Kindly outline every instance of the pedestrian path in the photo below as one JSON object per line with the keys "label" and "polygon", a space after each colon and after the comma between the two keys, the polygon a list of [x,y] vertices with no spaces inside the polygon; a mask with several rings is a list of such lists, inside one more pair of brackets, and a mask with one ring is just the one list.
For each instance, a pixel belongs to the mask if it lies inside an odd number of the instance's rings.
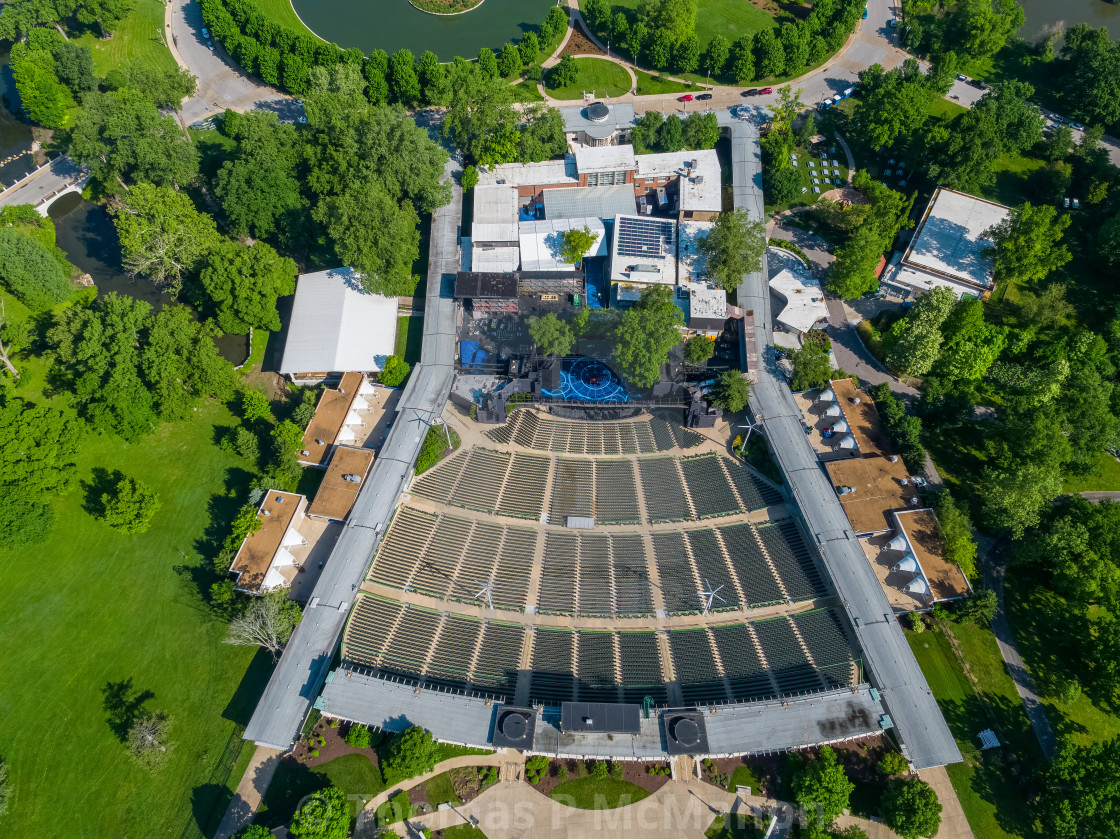
{"label": "pedestrian path", "polygon": [[232,800],[213,839],[228,839],[236,832],[251,822],[257,811],[279,763],[284,754],[280,751],[258,745],[239,783]]}

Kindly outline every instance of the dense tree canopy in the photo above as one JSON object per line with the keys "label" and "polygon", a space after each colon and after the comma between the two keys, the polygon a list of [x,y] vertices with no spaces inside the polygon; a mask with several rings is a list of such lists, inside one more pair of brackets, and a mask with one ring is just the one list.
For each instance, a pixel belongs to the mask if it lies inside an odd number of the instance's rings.
{"label": "dense tree canopy", "polygon": [[575,341],[575,337],[569,325],[551,312],[543,316],[531,318],[529,322],[529,333],[541,354],[546,356],[563,357],[570,353]]}
{"label": "dense tree canopy", "polygon": [[161,108],[169,108],[178,110],[182,100],[193,95],[197,88],[197,79],[187,71],[181,68],[158,68],[143,62],[135,61],[110,70],[105,79],[105,85],[110,90],[131,89],[143,94]]}
{"label": "dense tree canopy", "polygon": [[847,777],[843,767],[839,763],[833,749],[827,745],[821,747],[818,757],[810,761],[794,778],[793,791],[796,802],[807,810],[808,816],[818,829],[825,828],[848,807],[849,797],[855,786]]}
{"label": "dense tree canopy", "polygon": [[738,208],[732,211],[720,213],[706,235],[698,241],[697,248],[706,258],[706,275],[723,289],[735,289],[743,280],[744,275],[761,270],[761,259],[766,247],[765,224],[760,220],[752,220],[744,209]]}
{"label": "dense tree canopy", "polygon": [[1062,242],[1063,231],[1072,223],[1069,215],[1058,213],[1055,207],[1048,205],[1035,206],[1027,202],[1012,209],[1008,216],[986,234],[994,243],[994,270],[997,281],[1014,282],[1029,284],[1043,279],[1072,258],[1068,249]]}
{"label": "dense tree canopy", "polygon": [[673,288],[664,286],[648,286],[642,289],[639,300],[623,314],[616,335],[615,357],[626,380],[639,387],[651,387],[661,379],[661,366],[667,361],[669,352],[682,340],[678,329],[684,325],[684,313],[673,303]]}
{"label": "dense tree canopy", "polygon": [[273,248],[261,241],[249,246],[226,240],[209,254],[206,267],[201,272],[201,282],[213,307],[219,328],[228,333],[245,333],[252,327],[276,332],[281,326],[276,306],[276,298],[294,293],[297,268],[291,259],[279,256]]}
{"label": "dense tree canopy", "polygon": [[138,183],[122,195],[115,209],[114,220],[120,240],[124,263],[129,272],[149,279],[158,287],[168,289],[175,297],[186,279],[195,276],[211,252],[219,244],[219,235],[212,217],[197,210],[189,196],[170,188],[154,186],[148,183]]}
{"label": "dense tree canopy", "polygon": [[154,489],[135,478],[121,475],[120,479],[112,489],[101,496],[101,519],[110,527],[124,534],[136,534],[146,532],[150,527],[152,519],[160,508],[160,502]]}
{"label": "dense tree canopy", "polygon": [[877,63],[859,74],[860,101],[855,110],[853,120],[857,135],[875,151],[891,146],[897,142],[906,142],[926,120],[928,106],[936,96],[914,59],[907,59],[900,68],[887,72]]}
{"label": "dense tree canopy", "polygon": [[150,183],[158,186],[181,187],[191,184],[198,172],[198,153],[173,117],[161,114],[154,103],[145,94],[130,88],[106,93],[90,93],[83,98],[81,111],[75,121],[69,154],[78,162],[90,167],[92,175],[107,192],[114,193],[122,190],[122,184]]}
{"label": "dense tree canopy", "polygon": [[382,771],[387,784],[392,784],[430,771],[435,764],[438,753],[438,746],[430,732],[419,726],[413,726],[390,739],[382,764]]}
{"label": "dense tree canopy", "polygon": [[919,779],[895,779],[883,796],[881,805],[884,813],[884,821],[893,831],[906,839],[935,836],[940,826],[942,806],[933,788],[927,783]]}
{"label": "dense tree canopy", "polygon": [[316,792],[306,799],[293,816],[289,829],[290,835],[296,839],[346,839],[349,834],[351,805],[344,790],[333,786]]}
{"label": "dense tree canopy", "polygon": [[1064,96],[1069,99],[1074,117],[1104,125],[1120,124],[1120,42],[1114,41],[1106,27],[1093,28],[1088,24],[1082,23],[1071,27],[1065,33],[1062,51],[1063,64],[1066,80],[1062,88]]}
{"label": "dense tree canopy", "polygon": [[110,293],[85,306],[71,306],[58,314],[46,337],[54,356],[54,373],[60,385],[72,391],[80,411],[96,429],[115,433],[128,440],[134,440],[153,429],[159,420],[183,420],[202,396],[211,395],[226,398],[232,395],[233,368],[219,355],[212,338],[219,332],[211,322],[199,323],[185,306],[169,306],[154,315],[148,303]]}
{"label": "dense tree canopy", "polygon": [[17,299],[33,311],[47,309],[67,299],[73,293],[65,260],[58,257],[57,249],[46,245],[38,238],[26,234],[21,226],[0,227],[0,283]]}
{"label": "dense tree canopy", "polygon": [[81,425],[72,415],[51,407],[34,405],[16,397],[0,397],[0,520],[3,524],[3,543],[9,547],[17,547],[41,541],[49,532],[53,517],[50,507],[51,500],[71,490],[76,482],[77,470],[74,459],[82,443]]}

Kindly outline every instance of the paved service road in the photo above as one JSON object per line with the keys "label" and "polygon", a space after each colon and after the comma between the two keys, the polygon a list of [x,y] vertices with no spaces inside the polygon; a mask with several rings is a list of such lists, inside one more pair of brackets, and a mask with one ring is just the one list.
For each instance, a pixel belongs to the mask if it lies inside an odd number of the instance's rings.
{"label": "paved service road", "polygon": [[76,183],[83,182],[87,176],[86,172],[66,154],[58,157],[0,193],[0,205],[30,204],[36,207],[51,195]]}
{"label": "paved service road", "polygon": [[277,111],[282,120],[292,121],[302,114],[302,108],[289,96],[279,92],[248,76],[227,56],[219,45],[209,46],[201,34],[203,25],[199,0],[172,0],[167,12],[169,20],[171,52],[179,64],[199,78],[197,94],[181,107],[182,118],[188,124],[231,108],[237,111],[257,109]]}

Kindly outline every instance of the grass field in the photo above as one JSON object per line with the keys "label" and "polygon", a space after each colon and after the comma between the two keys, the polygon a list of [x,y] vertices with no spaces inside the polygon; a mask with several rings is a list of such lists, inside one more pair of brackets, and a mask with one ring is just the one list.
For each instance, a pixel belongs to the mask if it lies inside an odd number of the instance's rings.
{"label": "grass field", "polygon": [[554,98],[569,100],[582,99],[584,91],[594,91],[596,97],[610,96],[615,97],[629,92],[631,88],[630,76],[624,68],[606,59],[584,57],[574,59],[579,69],[579,74],[573,84],[556,88],[546,87],[548,94]]}
{"label": "grass field", "polygon": [[[1015,773],[1014,766],[1035,766],[1041,757],[1014,685],[1005,671],[992,632],[976,627],[953,624],[946,628],[957,641],[976,683],[968,678],[952,648],[950,636],[938,629],[919,634],[906,632],[910,645],[965,758],[964,762],[948,766],[948,773],[975,836],[985,839],[1003,839],[1010,836],[1034,837],[1033,826],[1026,817],[1028,792],[1019,786],[1015,779],[1029,776],[1029,772]],[[976,734],[989,726],[994,729],[1003,744],[1003,748],[979,752]]]}
{"label": "grass field", "polygon": [[[1049,717],[1057,732],[1081,746],[1120,736],[1120,717],[1094,702],[1084,694],[1073,703],[1065,704],[1055,698],[1060,680],[1072,675],[1082,677],[1082,668],[1077,665],[1071,673],[1068,665],[1077,654],[1075,645],[1071,646],[1063,631],[1063,616],[1067,607],[1058,595],[1015,574],[1009,574],[1007,579],[1006,604],[1009,619],[1017,640],[1017,647],[1031,673]],[[1091,617],[1098,618],[1101,614],[1095,610]]]}
{"label": "grass field", "polygon": [[165,43],[165,5],[159,0],[138,0],[134,9],[123,19],[110,40],[101,40],[91,33],[84,34],[74,41],[91,49],[96,72],[102,76],[114,68],[130,62],[139,62],[161,69],[175,69],[177,65]]}
{"label": "grass field", "polygon": [[[0,551],[4,585],[0,591],[6,651],[0,701],[0,740],[14,795],[3,831],[10,836],[178,836],[193,820],[205,829],[220,817],[231,795],[227,782],[232,764],[243,759],[239,731],[248,719],[271,668],[271,660],[249,649],[224,645],[225,624],[209,614],[191,573],[216,500],[249,478],[236,459],[214,445],[216,430],[233,419],[224,406],[203,404],[192,421],[166,424],[135,445],[113,437],[87,437],[79,461],[81,479],[88,482],[93,467],[118,468],[158,489],[162,505],[149,533],[127,537],[107,528],[84,511],[82,487],[55,503],[57,522],[50,540],[30,551]],[[136,765],[110,727],[103,692],[110,683],[130,682],[134,690],[152,692],[148,707],[171,716],[173,744],[168,764],[153,776]],[[43,381],[41,362],[23,362],[27,376],[14,393],[34,398]]]}
{"label": "grass field", "polygon": [[460,799],[456,794],[450,776],[445,772],[431,779],[425,783],[425,789],[429,803],[433,808],[445,803],[449,803],[456,807],[462,803]]}
{"label": "grass field", "polygon": [[550,797],[562,804],[580,809],[590,809],[595,810],[612,809],[635,803],[649,796],[647,791],[632,783],[612,778],[601,780],[590,777],[563,782],[552,790]]}
{"label": "grass field", "polygon": [[[739,37],[746,34],[752,34],[775,25],[773,17],[745,0],[699,0],[695,31],[703,48],[714,35],[721,34],[733,42]],[[611,4],[611,18],[621,10],[631,21],[635,20],[640,4],[640,0],[615,0]]]}
{"label": "grass field", "polygon": [[303,797],[332,785],[341,788],[346,794],[373,797],[382,791],[385,787],[380,771],[364,754],[348,754],[313,768],[288,760],[281,762],[266,793],[260,810],[255,820],[258,824],[271,825],[287,824]]}
{"label": "grass field", "polygon": [[255,0],[256,6],[272,21],[286,28],[309,35],[320,41],[324,40],[304,25],[292,7],[291,0]]}
{"label": "grass field", "polygon": [[414,364],[419,361],[423,336],[423,326],[424,322],[422,316],[403,316],[398,318],[398,323],[395,344],[395,354],[410,364]]}
{"label": "grass field", "polygon": [[695,90],[695,86],[674,81],[640,70],[635,72],[637,79],[637,95],[644,95],[672,93],[681,93]]}
{"label": "grass field", "polygon": [[514,100],[522,103],[539,102],[544,100],[539,91],[536,82],[528,79],[523,79],[513,86],[514,96]]}
{"label": "grass field", "polygon": [[1068,478],[1063,488],[1064,493],[1076,493],[1090,491],[1120,491],[1120,460],[1105,452],[1101,452],[1098,459],[1099,467],[1097,474],[1084,477],[1072,477]]}

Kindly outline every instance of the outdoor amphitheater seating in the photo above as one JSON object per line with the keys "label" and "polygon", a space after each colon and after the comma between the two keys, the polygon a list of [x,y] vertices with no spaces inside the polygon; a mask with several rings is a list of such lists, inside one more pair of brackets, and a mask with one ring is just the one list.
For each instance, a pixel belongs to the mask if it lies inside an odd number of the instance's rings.
{"label": "outdoor amphitheater seating", "polygon": [[489,622],[485,626],[470,681],[480,692],[512,699],[516,687],[517,677],[526,631],[523,627],[499,622]]}
{"label": "outdoor amphitheater seating", "polygon": [[601,460],[595,462],[595,502],[594,515],[596,522],[606,524],[639,524],[642,518],[636,491],[636,480],[632,461],[624,460]]}
{"label": "outdoor amphitheater seating", "polygon": [[404,608],[402,604],[369,595],[362,595],[357,601],[354,611],[349,620],[346,636],[346,658],[358,664],[370,667],[376,667],[380,659],[380,655]]}
{"label": "outdoor amphitheater seating", "polygon": [[368,575],[370,581],[402,590],[407,585],[415,570],[418,558],[421,554],[439,520],[438,516],[402,506],[397,511],[388,535],[379,547]]}
{"label": "outdoor amphitheater seating", "polygon": [[395,631],[383,651],[380,666],[382,670],[388,670],[408,677],[419,677],[423,671],[431,647],[437,635],[442,618],[440,613],[412,606],[405,610]]}
{"label": "outdoor amphitheater seating", "polygon": [[509,454],[481,448],[474,448],[469,453],[469,458],[460,481],[453,496],[448,499],[448,503],[492,514],[497,508],[498,497],[510,465],[511,458]]}
{"label": "outdoor amphitheater seating", "polygon": [[821,573],[817,566],[794,519],[786,519],[774,524],[758,527],[758,534],[790,598],[795,601],[810,599],[824,595],[827,590]]}
{"label": "outdoor amphitheater seating", "polygon": [[738,701],[752,701],[774,696],[775,690],[766,670],[760,661],[750,629],[745,623],[711,627],[711,634],[722,663],[734,699]]}
{"label": "outdoor amphitheater seating", "polygon": [[653,613],[651,594],[652,584],[649,577],[643,538],[637,534],[611,534],[612,567],[615,590],[615,611],[620,615],[644,615]]}
{"label": "outdoor amphitheater seating", "polygon": [[468,453],[460,451],[450,456],[414,480],[410,488],[411,493],[430,500],[443,503],[449,503],[454,493],[469,457]]}
{"label": "outdoor amphitheater seating", "polygon": [[803,643],[816,667],[832,687],[850,684],[852,679],[852,663],[856,657],[852,646],[835,611],[830,608],[795,615],[790,618],[801,636]]}
{"label": "outdoor amphitheater seating", "polygon": [[476,619],[458,615],[446,615],[438,638],[434,643],[427,669],[426,681],[429,685],[436,684],[453,688],[461,688],[468,681],[476,647],[482,633],[484,624]]}
{"label": "outdoor amphitheater seating", "polygon": [[546,613],[574,614],[577,610],[579,586],[579,543],[577,533],[548,531],[545,535],[545,544],[540,581],[538,604],[539,611]]}
{"label": "outdoor amphitheater seating", "polygon": [[720,675],[712,649],[709,633],[706,629],[670,630],[668,637],[675,673],[685,702],[724,702],[728,699],[725,685]]}
{"label": "outdoor amphitheater seating", "polygon": [[820,676],[811,664],[788,619],[783,617],[756,622],[752,625],[773,675],[782,694],[788,695],[820,690],[823,686]]}
{"label": "outdoor amphitheater seating", "polygon": [[751,468],[726,456],[722,461],[728,475],[739,496],[743,503],[743,508],[749,511],[757,510],[779,503],[783,500],[781,492],[756,475]]}
{"label": "outdoor amphitheater seating", "polygon": [[540,628],[535,633],[532,661],[532,676],[530,690],[531,701],[554,703],[572,701],[574,697],[574,670],[572,663],[574,633],[566,630],[548,629]]}
{"label": "outdoor amphitheater seating", "polygon": [[750,524],[743,523],[721,527],[718,531],[726,548],[732,568],[742,588],[748,604],[753,607],[780,602],[787,600],[774,575],[773,571],[767,562],[753,528]]}
{"label": "outdoor amphitheater seating", "polygon": [[680,467],[691,498],[696,517],[702,519],[714,516],[723,516],[739,512],[743,509],[731,487],[717,455],[709,454],[680,459]]}
{"label": "outdoor amphitheater seating", "polygon": [[743,606],[724,555],[723,548],[714,531],[708,529],[686,530],[686,539],[689,545],[698,575],[706,590],[709,585],[719,593],[713,600],[710,611],[738,609]]}
{"label": "outdoor amphitheater seating", "polygon": [[549,458],[518,452],[513,454],[501,496],[495,511],[502,515],[538,521],[541,517],[544,501],[544,491],[548,478],[550,467]]}
{"label": "outdoor amphitheater seating", "polygon": [[667,703],[667,692],[665,687],[657,637],[655,632],[618,632],[617,637],[623,701],[630,703],[639,703],[647,696],[651,696],[657,704]]}
{"label": "outdoor amphitheater seating", "polygon": [[505,527],[505,535],[494,576],[497,586],[492,595],[496,607],[519,611],[523,611],[528,601],[529,573],[532,567],[538,536],[537,531],[519,527]]}
{"label": "outdoor amphitheater seating", "polygon": [[471,520],[444,514],[433,532],[423,553],[419,552],[415,570],[409,582],[409,588],[436,597],[444,598],[451,593],[460,557],[473,527]]}
{"label": "outdoor amphitheater seating", "polygon": [[683,613],[699,611],[703,605],[698,594],[701,583],[696,579],[687,551],[683,534],[676,532],[655,532],[652,536],[653,549],[660,579],[660,587],[666,609],[670,613]]}
{"label": "outdoor amphitheater seating", "polygon": [[611,570],[610,537],[603,533],[584,533],[579,535],[579,585],[577,611],[582,614],[588,615],[611,616],[615,611],[613,576]]}
{"label": "outdoor amphitheater seating", "polygon": [[549,523],[563,526],[568,516],[593,517],[594,483],[594,461],[577,459],[559,458],[554,465],[552,496],[549,511]]}
{"label": "outdoor amphitheater seating", "polygon": [[499,444],[512,443],[527,448],[572,454],[593,455],[644,454],[692,448],[700,444],[704,438],[680,425],[658,417],[621,422],[556,420],[542,416],[534,410],[516,410],[510,414],[506,424],[487,431],[485,436]]}
{"label": "outdoor amphitheater seating", "polygon": [[651,523],[685,521],[694,517],[683,487],[683,481],[675,459],[670,457],[663,458],[644,458],[638,461],[638,469],[642,485],[648,519]]}
{"label": "outdoor amphitheater seating", "polygon": [[616,660],[613,632],[578,632],[578,666],[579,700],[597,702],[618,702],[618,688],[616,678]]}

